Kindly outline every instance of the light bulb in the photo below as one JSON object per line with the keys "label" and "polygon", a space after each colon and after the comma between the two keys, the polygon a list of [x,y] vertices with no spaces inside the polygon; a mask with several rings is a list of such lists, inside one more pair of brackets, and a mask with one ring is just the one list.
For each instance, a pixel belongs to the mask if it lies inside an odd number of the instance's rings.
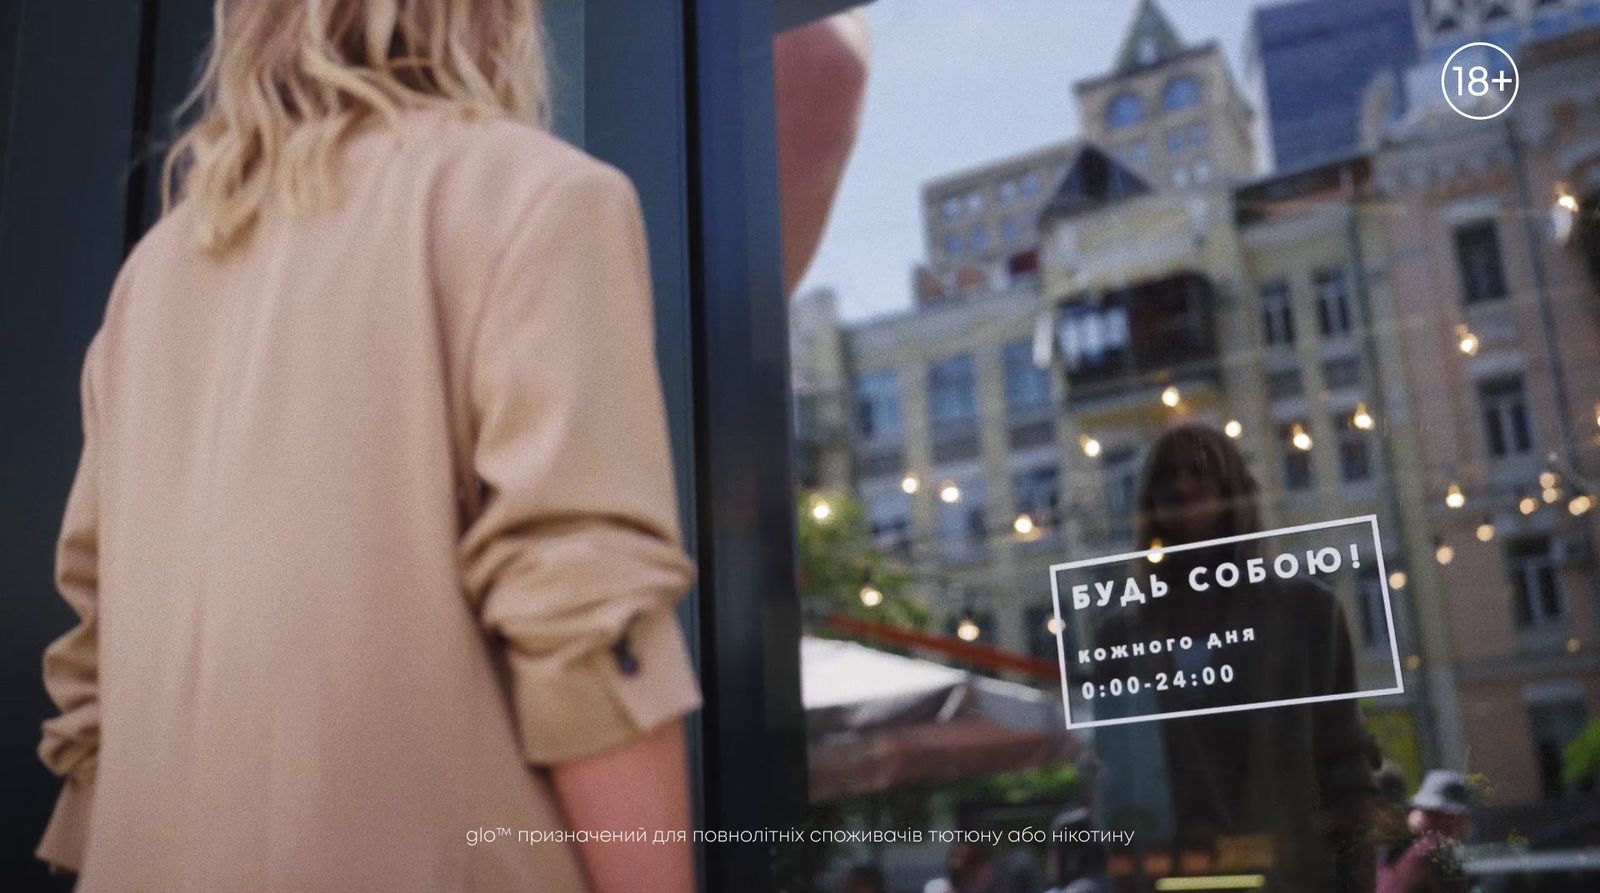
{"label": "light bulb", "polygon": [[908,495],[917,493],[920,488],[920,482],[915,476],[907,475],[901,482],[901,490]]}
{"label": "light bulb", "polygon": [[1016,533],[1022,537],[1027,537],[1037,531],[1037,526],[1029,514],[1024,513],[1018,515],[1014,521],[1013,526]]}
{"label": "light bulb", "polygon": [[1542,493],[1542,497],[1545,503],[1553,504],[1561,498],[1561,492],[1558,488],[1552,487],[1546,487]]}
{"label": "light bulb", "polygon": [[1389,584],[1392,589],[1404,589],[1408,582],[1408,578],[1405,572],[1400,570],[1395,570],[1389,576]]}
{"label": "light bulb", "polygon": [[1559,478],[1553,471],[1545,470],[1540,473],[1539,478],[1539,483],[1542,488],[1549,489],[1556,488],[1559,483]]}
{"label": "light bulb", "polygon": [[1480,341],[1477,335],[1473,333],[1464,324],[1457,326],[1458,347],[1461,353],[1469,357],[1477,354],[1480,347]]}
{"label": "light bulb", "polygon": [[1046,623],[1047,630],[1053,635],[1059,635],[1065,630],[1065,623],[1058,617],[1051,616]]}
{"label": "light bulb", "polygon": [[964,618],[957,627],[956,633],[958,637],[964,641],[972,642],[978,639],[981,634],[981,630],[977,623],[970,618]]}
{"label": "light bulb", "polygon": [[1301,451],[1308,451],[1312,449],[1313,445],[1313,440],[1302,424],[1297,422],[1293,426],[1291,432],[1291,441],[1294,447]]}
{"label": "light bulb", "polygon": [[1242,434],[1243,429],[1241,423],[1236,419],[1231,419],[1225,423],[1223,430],[1226,436],[1232,439],[1238,439]]}
{"label": "light bulb", "polygon": [[814,503],[811,510],[812,517],[819,522],[827,522],[832,516],[832,509],[830,504],[826,500],[818,498]]}
{"label": "light bulb", "polygon": [[1361,430],[1372,430],[1375,424],[1375,420],[1369,411],[1367,405],[1363,402],[1359,402],[1351,418],[1351,422],[1354,427]]}
{"label": "light bulb", "polygon": [[1566,211],[1576,213],[1579,209],[1580,205],[1578,199],[1570,194],[1564,193],[1557,198],[1557,205]]}
{"label": "light bulb", "polygon": [[1585,513],[1591,509],[1593,505],[1593,501],[1588,495],[1580,494],[1572,499],[1568,505],[1569,512],[1574,516],[1579,516]]}
{"label": "light bulb", "polygon": [[1449,485],[1445,499],[1445,504],[1452,509],[1459,509],[1465,505],[1466,499],[1459,485],[1453,483]]}
{"label": "light bulb", "polygon": [[939,493],[939,497],[943,502],[952,504],[958,502],[961,497],[961,492],[958,486],[952,482],[947,482],[942,485]]}
{"label": "light bulb", "polygon": [[1476,530],[1476,538],[1481,542],[1489,542],[1493,540],[1496,532],[1493,522],[1485,521],[1478,526]]}
{"label": "light bulb", "polygon": [[1448,544],[1440,544],[1436,550],[1436,559],[1440,565],[1449,565],[1453,560],[1455,556],[1455,551],[1453,547]]}
{"label": "light bulb", "polygon": [[1520,512],[1524,515],[1531,515],[1537,510],[1538,506],[1537,500],[1530,496],[1520,500],[1519,505]]}
{"label": "light bulb", "polygon": [[860,599],[863,605],[867,607],[875,607],[881,604],[884,599],[884,595],[881,590],[869,583],[863,586],[860,591]]}
{"label": "light bulb", "polygon": [[1159,538],[1153,538],[1150,543],[1151,550],[1147,556],[1148,561],[1153,564],[1158,564],[1164,559],[1164,553],[1162,550],[1164,546],[1164,542]]}
{"label": "light bulb", "polygon": [[1086,457],[1095,458],[1101,455],[1102,447],[1099,441],[1094,438],[1087,435],[1080,435],[1080,446]]}
{"label": "light bulb", "polygon": [[1161,400],[1163,404],[1170,408],[1174,408],[1178,406],[1181,401],[1181,393],[1175,386],[1169,386],[1162,391]]}

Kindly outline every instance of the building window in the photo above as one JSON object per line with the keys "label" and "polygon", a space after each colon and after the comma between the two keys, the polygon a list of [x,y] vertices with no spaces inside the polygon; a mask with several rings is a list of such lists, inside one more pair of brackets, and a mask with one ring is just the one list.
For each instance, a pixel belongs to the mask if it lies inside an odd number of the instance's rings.
{"label": "building window", "polygon": [[1209,128],[1206,121],[1203,120],[1192,123],[1189,127],[1189,146],[1192,148],[1203,148],[1209,143]]}
{"label": "building window", "polygon": [[1128,92],[1116,95],[1108,104],[1106,116],[1107,126],[1111,129],[1118,129],[1135,125],[1143,121],[1145,117],[1144,103],[1140,96],[1134,93]]}
{"label": "building window", "polygon": [[950,196],[943,199],[941,203],[941,211],[943,218],[946,222],[956,221],[961,217],[963,209],[963,199],[959,196]]}
{"label": "building window", "polygon": [[1377,575],[1361,575],[1358,588],[1361,642],[1364,647],[1376,647],[1388,643],[1388,625],[1384,604],[1381,578]]}
{"label": "building window", "polygon": [[968,232],[966,241],[968,249],[974,251],[982,251],[987,249],[990,243],[988,226],[980,224],[972,227]]}
{"label": "building window", "polygon": [[1186,75],[1173,78],[1167,83],[1162,94],[1162,106],[1165,111],[1170,112],[1191,108],[1200,104],[1201,98],[1201,90],[1199,82],[1195,77]]}
{"label": "building window", "polygon": [[1290,298],[1290,291],[1287,282],[1277,281],[1265,285],[1261,288],[1260,295],[1262,308],[1263,334],[1265,343],[1269,345],[1292,345],[1295,341],[1293,311]]}
{"label": "building window", "polygon": [[[1025,610],[1026,637],[1030,655],[1041,660],[1057,661],[1059,657],[1057,639],[1056,635],[1052,632],[1052,621],[1055,615],[1052,607],[1044,605],[1034,605]],[[1072,638],[1069,626],[1064,631],[1068,652],[1072,647]]]}
{"label": "building window", "polygon": [[1314,277],[1314,285],[1317,299],[1319,326],[1322,335],[1331,337],[1348,334],[1351,330],[1353,320],[1350,307],[1348,283],[1343,269],[1329,269],[1317,273]]}
{"label": "building window", "polygon": [[1192,165],[1192,178],[1195,185],[1203,185],[1210,181],[1212,170],[1211,165],[1208,159],[1204,157],[1200,157],[1195,160]]}
{"label": "building window", "polygon": [[1001,220],[1001,229],[1004,242],[1009,245],[1014,245],[1024,241],[1024,234],[1021,222],[1016,217],[1008,216]]}
{"label": "building window", "polygon": [[1268,374],[1266,380],[1268,395],[1270,399],[1280,399],[1298,397],[1303,393],[1303,385],[1301,373],[1298,369],[1292,368],[1274,371]]}
{"label": "building window", "polygon": [[1169,155],[1176,156],[1183,154],[1188,148],[1187,128],[1175,128],[1168,131],[1166,138],[1167,150]]}
{"label": "building window", "polygon": [[1130,342],[1129,320],[1126,308],[1119,306],[1100,308],[1083,305],[1073,305],[1064,309],[1060,327],[1061,347],[1066,366],[1070,372],[1090,371],[1116,365],[1126,355]]}
{"label": "building window", "polygon": [[1184,188],[1188,186],[1190,182],[1190,173],[1188,167],[1181,165],[1176,165],[1171,170],[1171,175],[1172,185],[1176,188]]}
{"label": "building window", "polygon": [[987,542],[987,523],[985,507],[986,494],[982,479],[969,479],[956,482],[961,494],[956,502],[939,501],[937,512],[938,533],[944,560],[951,562],[966,562],[978,560],[983,556]]}
{"label": "building window", "polygon": [[1515,596],[1515,619],[1520,629],[1559,624],[1565,617],[1564,600],[1559,586],[1555,561],[1550,538],[1541,536],[1513,541],[1508,546],[1508,560]]}
{"label": "building window", "polygon": [[968,214],[973,215],[980,215],[985,212],[986,203],[985,198],[981,190],[975,190],[966,195],[966,209]]}
{"label": "building window", "polygon": [[877,548],[900,557],[909,557],[911,542],[911,498],[897,488],[864,494],[866,520],[874,544]]}
{"label": "building window", "polygon": [[1036,525],[1047,529],[1054,526],[1059,520],[1059,470],[1054,464],[1041,466],[1019,472],[1014,475],[1013,484],[1017,513],[1029,515]]}
{"label": "building window", "polygon": [[1355,427],[1350,413],[1342,413],[1333,417],[1333,426],[1337,432],[1337,452],[1341,479],[1345,482],[1350,483],[1369,480],[1372,475],[1371,445],[1367,433]]}
{"label": "building window", "polygon": [[961,233],[956,231],[951,231],[945,235],[944,244],[944,248],[946,256],[956,256],[961,254],[963,250],[963,239]]}
{"label": "building window", "polygon": [[1538,768],[1542,794],[1547,798],[1557,798],[1569,792],[1563,777],[1564,756],[1566,748],[1581,732],[1587,721],[1586,713],[1582,701],[1556,701],[1558,702],[1531,704],[1529,708],[1530,729]]}
{"label": "building window", "polygon": [[1034,363],[1032,341],[1025,339],[1007,343],[1002,350],[1006,400],[1009,414],[1014,415],[1025,414],[1032,410],[1048,408],[1051,401],[1048,369],[1042,369]]}
{"label": "building window", "polygon": [[1040,193],[1042,186],[1042,179],[1039,171],[1029,171],[1022,176],[1021,183],[1021,192],[1024,197],[1032,197],[1036,196]]}
{"label": "building window", "polygon": [[998,187],[998,196],[999,200],[1002,205],[1008,205],[1012,204],[1016,201],[1018,194],[1018,185],[1016,179],[1008,179],[1001,182]]}
{"label": "building window", "polygon": [[1104,463],[1105,471],[1107,539],[1114,542],[1131,541],[1134,533],[1134,523],[1137,512],[1138,474],[1137,454],[1133,449],[1123,448],[1107,453]]}
{"label": "building window", "polygon": [[971,641],[982,643],[991,643],[995,641],[996,635],[996,625],[992,611],[984,609],[977,609],[952,615],[948,620],[945,629],[947,635],[958,636],[963,622],[969,620],[976,624],[978,631],[977,637]]}
{"label": "building window", "polygon": [[854,379],[857,431],[862,438],[868,440],[898,440],[903,432],[903,422],[898,377],[894,370],[879,370],[860,374]]}
{"label": "building window", "polygon": [[1455,231],[1455,246],[1465,302],[1471,304],[1506,297],[1507,291],[1501,249],[1494,221],[1484,220],[1458,227]]}
{"label": "building window", "polygon": [[1297,424],[1279,425],[1279,444],[1283,454],[1282,467],[1284,486],[1286,490],[1296,491],[1308,489],[1312,486],[1313,478],[1311,455],[1309,450],[1300,449],[1294,442]]}
{"label": "building window", "polygon": [[1349,358],[1328,361],[1324,366],[1324,385],[1329,389],[1339,389],[1351,387],[1358,385],[1360,380],[1360,366],[1356,359]]}
{"label": "building window", "polygon": [[1482,383],[1478,387],[1488,450],[1491,456],[1500,457],[1529,452],[1533,447],[1522,378],[1511,377]]}
{"label": "building window", "polygon": [[970,428],[976,424],[975,376],[973,358],[969,353],[934,362],[929,368],[928,377],[929,411],[930,419],[936,435],[939,429],[958,428]]}

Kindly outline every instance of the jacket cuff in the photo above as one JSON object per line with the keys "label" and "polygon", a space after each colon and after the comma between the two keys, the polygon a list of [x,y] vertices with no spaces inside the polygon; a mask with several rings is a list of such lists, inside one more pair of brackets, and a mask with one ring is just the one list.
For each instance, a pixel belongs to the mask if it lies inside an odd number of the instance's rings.
{"label": "jacket cuff", "polygon": [[614,748],[698,709],[701,697],[682,632],[670,607],[638,615],[617,640],[567,665],[512,656],[511,663],[513,691],[524,756],[533,765],[557,764]]}
{"label": "jacket cuff", "polygon": [[72,777],[67,778],[59,795],[43,836],[35,851],[37,857],[49,864],[52,873],[76,873],[81,870],[88,837],[90,813],[93,799],[94,785],[93,776],[82,780]]}

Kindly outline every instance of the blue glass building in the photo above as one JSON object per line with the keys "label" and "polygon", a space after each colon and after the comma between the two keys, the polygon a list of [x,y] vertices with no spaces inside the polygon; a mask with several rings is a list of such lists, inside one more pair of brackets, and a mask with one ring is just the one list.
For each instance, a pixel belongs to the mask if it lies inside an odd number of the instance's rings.
{"label": "blue glass building", "polygon": [[1274,170],[1291,170],[1350,153],[1358,148],[1358,125],[1362,95],[1377,74],[1407,68],[1417,57],[1417,40],[1409,0],[1300,0],[1260,7],[1254,12],[1247,44],[1247,79],[1258,114],[1257,135],[1265,167]]}

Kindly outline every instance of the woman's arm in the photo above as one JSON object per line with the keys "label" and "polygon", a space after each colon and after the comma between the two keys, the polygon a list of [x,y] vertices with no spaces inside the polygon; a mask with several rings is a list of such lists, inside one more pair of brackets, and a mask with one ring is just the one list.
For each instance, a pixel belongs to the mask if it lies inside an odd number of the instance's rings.
{"label": "woman's arm", "polygon": [[580,843],[581,854],[595,893],[624,893],[640,889],[640,878],[649,878],[648,889],[662,893],[687,893],[695,888],[693,845],[686,838],[663,844],[650,843],[655,831],[689,831],[691,822],[684,737],[681,723],[670,722],[641,738],[604,752],[551,767],[551,775],[572,829],[646,830],[646,840],[639,843]]}

